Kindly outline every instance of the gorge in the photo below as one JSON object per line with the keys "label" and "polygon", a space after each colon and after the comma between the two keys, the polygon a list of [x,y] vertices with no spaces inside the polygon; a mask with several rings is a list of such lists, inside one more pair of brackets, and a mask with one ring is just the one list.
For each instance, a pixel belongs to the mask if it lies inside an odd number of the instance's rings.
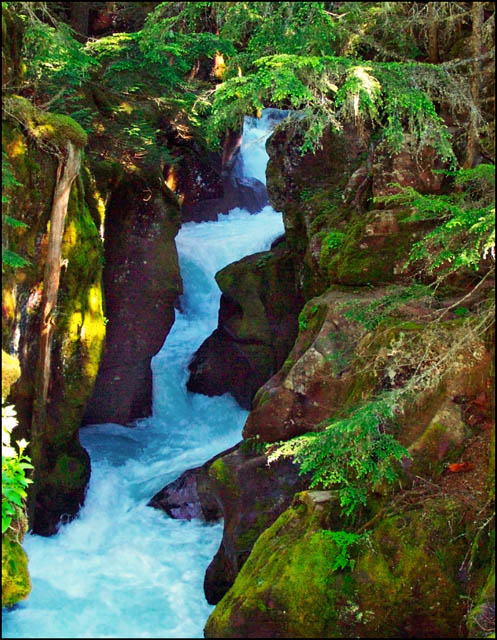
{"label": "gorge", "polygon": [[[3,2],[2,239],[2,585],[3,631],[6,637],[186,637],[229,638],[494,637],[495,624],[495,328],[494,5],[490,3],[138,3],[29,3]],[[78,169],[71,187],[63,177],[76,156]]]}

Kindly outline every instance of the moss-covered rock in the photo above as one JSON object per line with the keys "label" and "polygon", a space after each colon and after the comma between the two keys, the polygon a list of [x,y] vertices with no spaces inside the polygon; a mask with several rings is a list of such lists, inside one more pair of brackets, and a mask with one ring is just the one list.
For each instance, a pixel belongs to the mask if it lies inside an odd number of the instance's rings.
{"label": "moss-covered rock", "polygon": [[271,525],[290,503],[294,493],[304,488],[306,479],[298,475],[298,468],[289,461],[284,460],[268,465],[266,455],[262,454],[253,441],[245,441],[220,456],[207,466],[208,481],[203,488],[204,495],[207,489],[220,506],[224,520],[223,538],[220,547],[207,570],[204,582],[204,588],[208,602],[212,604],[217,603],[233,583],[261,532]]}
{"label": "moss-covered rock", "polygon": [[348,223],[351,210],[343,196],[351,176],[359,166],[365,164],[368,151],[368,134],[360,136],[353,126],[346,126],[341,136],[326,130],[321,141],[323,146],[315,155],[308,153],[301,156],[298,149],[302,141],[298,134],[291,137],[288,130],[278,126],[266,145],[270,159],[266,170],[268,197],[275,209],[283,212],[287,241],[296,261],[296,284],[306,300],[324,292],[328,283],[318,265],[323,234],[335,229],[341,232]]}
{"label": "moss-covered rock", "polygon": [[[70,195],[62,245],[62,264],[52,348],[52,361],[47,408],[47,423],[41,431],[43,441],[34,443],[43,453],[37,472],[36,486],[30,485],[30,495],[36,491],[36,505],[30,526],[38,533],[49,534],[56,530],[61,515],[73,516],[83,501],[90,470],[88,455],[79,443],[78,431],[84,410],[93,388],[100,362],[105,332],[102,285],[103,244],[88,202],[94,202],[96,195],[90,192],[95,183],[78,177],[73,184]],[[12,186],[8,192],[7,213],[26,223],[26,227],[8,229],[9,247],[30,261],[31,265],[14,271],[7,268],[2,287],[3,300],[8,303],[8,318],[3,335],[3,347],[10,351],[18,349],[22,373],[21,378],[11,389],[11,396],[16,406],[19,420],[16,435],[32,442],[31,427],[34,377],[37,365],[40,310],[51,205],[58,159],[45,147],[41,148],[18,126],[7,120],[3,122],[3,146],[14,177],[22,186]],[[51,138],[51,143],[63,146],[63,139],[83,144],[77,124],[64,122],[57,130],[61,137]],[[68,456],[81,468],[78,474],[64,473],[62,461]],[[65,124],[74,128],[71,134],[66,132]],[[36,122],[42,122],[34,111]],[[89,167],[83,163],[83,174]]]}
{"label": "moss-covered rock", "polygon": [[187,385],[189,390],[215,396],[230,391],[243,407],[250,408],[254,395],[261,385],[277,371],[285,360],[297,334],[297,324],[296,317],[302,302],[301,297],[295,292],[293,260],[285,246],[277,246],[271,251],[254,254],[227,266],[215,275],[222,292],[219,315],[218,328],[201,346],[189,367],[191,374]]}
{"label": "moss-covered rock", "polygon": [[36,141],[50,144],[57,148],[64,149],[68,141],[72,143],[78,148],[82,148],[86,145],[87,139],[87,135],[83,128],[72,118],[65,115],[52,113],[39,109],[28,100],[20,96],[12,95],[5,98],[5,110],[10,113],[23,123],[27,130],[29,135],[33,137]]}
{"label": "moss-covered rock", "polygon": [[425,477],[430,477],[434,480],[438,479],[443,471],[447,462],[457,460],[462,450],[465,441],[470,432],[463,420],[461,408],[449,400],[446,400],[437,412],[420,437],[407,449],[415,462],[409,467],[410,473],[417,473]]}
{"label": "moss-covered rock", "polygon": [[2,607],[10,607],[28,596],[31,590],[31,583],[28,571],[28,558],[20,543],[24,534],[24,526],[20,535],[10,530],[2,535]]}
{"label": "moss-covered rock", "polygon": [[267,442],[285,440],[319,428],[321,422],[343,408],[347,401],[352,401],[372,388],[376,382],[368,372],[358,377],[350,366],[357,345],[363,331],[357,322],[349,321],[344,314],[344,310],[353,303],[366,304],[372,300],[371,292],[354,292],[338,287],[307,302],[299,316],[299,334],[292,350],[279,371],[265,383],[258,394],[243,430],[244,438],[258,437]]}
{"label": "moss-covered rock", "polygon": [[357,546],[353,553],[355,564],[350,563],[343,569],[335,569],[337,556],[341,551],[336,542],[321,533],[323,529],[336,529],[339,523],[333,515],[338,506],[337,501],[317,502],[311,493],[297,495],[292,505],[259,538],[233,586],[217,606],[206,623],[205,637],[330,637],[464,637],[460,624],[464,611],[461,588],[455,577],[465,552],[464,527],[461,520],[465,505],[451,499],[434,499],[425,504],[423,510],[406,509],[398,515],[383,518],[371,534],[368,542]]}
{"label": "moss-covered rock", "polygon": [[331,494],[327,492],[304,492],[296,495],[291,506],[259,537],[233,586],[219,603],[209,618],[204,631],[205,637],[244,637],[248,638],[285,637],[326,637],[327,621],[335,611],[335,595],[329,587],[331,552],[329,542],[318,533],[330,522],[331,505],[338,506],[335,501],[330,501]]}
{"label": "moss-covered rock", "polygon": [[495,550],[493,550],[493,554],[487,578],[483,586],[476,595],[475,605],[468,614],[467,619],[468,636],[474,638],[482,638],[495,637]]}

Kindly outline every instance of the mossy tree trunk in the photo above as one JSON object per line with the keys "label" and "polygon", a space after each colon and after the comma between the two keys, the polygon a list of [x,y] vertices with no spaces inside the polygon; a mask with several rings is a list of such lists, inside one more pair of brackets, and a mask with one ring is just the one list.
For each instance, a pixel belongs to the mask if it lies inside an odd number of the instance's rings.
{"label": "mossy tree trunk", "polygon": [[473,66],[473,72],[471,80],[471,92],[473,103],[470,113],[470,122],[465,160],[463,166],[466,169],[474,166],[478,149],[478,124],[480,100],[481,64],[482,32],[484,3],[480,2],[472,2],[472,30],[471,43],[472,55],[475,59]]}
{"label": "mossy tree trunk", "polygon": [[[59,159],[53,202],[50,219],[50,227],[45,267],[41,308],[41,323],[37,366],[35,374],[35,383],[31,433],[31,456],[34,467],[34,481],[40,466],[43,454],[42,437],[46,420],[46,406],[50,374],[51,356],[51,347],[55,323],[54,314],[56,305],[60,279],[62,242],[69,198],[72,184],[79,172],[81,160],[81,151],[68,140],[65,155]],[[28,514],[31,522],[34,509],[36,490],[36,483],[28,507]]]}

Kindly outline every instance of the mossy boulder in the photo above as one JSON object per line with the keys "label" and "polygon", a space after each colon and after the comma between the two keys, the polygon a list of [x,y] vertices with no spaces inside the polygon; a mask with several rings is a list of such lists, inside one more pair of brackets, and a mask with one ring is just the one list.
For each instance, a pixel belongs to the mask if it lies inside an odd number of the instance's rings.
{"label": "mossy boulder", "polygon": [[68,116],[44,111],[38,108],[27,99],[20,96],[12,95],[5,98],[5,110],[12,114],[16,119],[20,120],[27,129],[29,135],[38,142],[47,144],[59,149],[65,148],[68,141],[78,148],[84,148],[87,141],[87,135],[83,128],[73,119]]}
{"label": "mossy boulder", "polygon": [[215,275],[222,292],[217,329],[200,347],[189,366],[191,373],[187,386],[189,390],[215,396],[229,391],[243,407],[250,408],[255,393],[282,365],[290,350],[297,334],[297,324],[296,317],[302,302],[295,290],[293,260],[287,249],[280,245],[267,252],[257,253],[229,265]]}
{"label": "mossy boulder", "polygon": [[408,258],[411,247],[420,237],[421,231],[427,227],[419,223],[403,222],[409,213],[404,210],[373,210],[366,213],[355,212],[345,230],[344,237],[339,247],[332,251],[321,249],[320,268],[328,282],[354,286],[367,284],[376,285],[392,282],[409,282],[412,278],[412,269],[405,272],[403,268]]}
{"label": "mossy boulder", "polygon": [[235,582],[208,619],[205,629],[205,637],[303,637],[464,637],[460,624],[465,607],[460,586],[457,581],[457,570],[464,556],[466,546],[464,526],[461,521],[464,505],[451,499],[433,499],[420,510],[406,508],[402,513],[382,519],[370,535],[368,543],[356,544],[347,567],[334,569],[340,549],[322,530],[342,528],[334,513],[339,507],[335,497],[323,503],[313,499],[312,492],[297,495],[292,504],[259,538]]}
{"label": "mossy boulder", "polygon": [[20,531],[16,532],[9,530],[2,535],[2,607],[10,607],[28,596],[31,590],[31,583],[28,570],[28,558],[21,545],[26,526],[18,521],[15,524]]}
{"label": "mossy boulder", "polygon": [[332,554],[328,541],[320,534],[324,527],[339,521],[333,518],[333,513],[339,510],[337,497],[330,492],[313,491],[297,493],[289,507],[259,537],[232,587],[219,603],[207,621],[204,633],[206,638],[227,637],[264,638],[269,637],[326,637],[327,620],[335,610],[335,595],[329,588]]}
{"label": "mossy boulder", "polygon": [[465,424],[462,415],[461,408],[450,400],[446,400],[438,410],[422,434],[408,449],[413,461],[409,468],[410,473],[416,473],[425,477],[430,477],[434,480],[438,479],[444,470],[445,464],[458,459],[464,447],[464,443],[471,431]]}
{"label": "mossy boulder", "polygon": [[322,238],[318,232],[347,226],[351,208],[344,200],[343,195],[351,177],[361,165],[366,165],[369,141],[369,133],[361,136],[353,125],[346,125],[340,136],[327,129],[321,139],[322,147],[313,154],[309,152],[303,155],[298,152],[303,140],[299,133],[292,134],[283,125],[276,128],[266,145],[269,158],[266,174],[269,201],[276,210],[282,211],[288,245],[294,256],[296,264],[296,284],[306,300],[324,292],[327,284],[319,268],[319,254]]}
{"label": "mossy boulder", "polygon": [[351,367],[355,348],[363,332],[357,322],[349,321],[343,311],[353,303],[366,304],[376,295],[369,292],[355,292],[339,287],[307,302],[299,316],[299,333],[293,348],[279,371],[262,386],[254,400],[253,409],[249,415],[243,431],[244,438],[258,437],[267,442],[285,440],[319,428],[319,424],[342,408],[345,403],[372,388],[369,373],[358,378]]}
{"label": "mossy boulder", "polygon": [[208,603],[216,604],[231,586],[260,534],[283,512],[290,503],[295,492],[302,490],[305,486],[306,479],[298,474],[298,468],[289,461],[284,459],[268,466],[267,456],[260,452],[255,441],[245,441],[224,453],[207,466],[208,481],[204,487],[220,506],[224,524],[223,538],[220,547],[209,566],[205,575],[204,588]]}

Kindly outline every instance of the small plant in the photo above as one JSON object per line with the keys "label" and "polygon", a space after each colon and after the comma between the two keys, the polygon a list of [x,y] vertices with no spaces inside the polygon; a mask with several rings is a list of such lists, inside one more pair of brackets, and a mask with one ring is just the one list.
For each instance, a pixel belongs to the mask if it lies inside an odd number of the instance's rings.
{"label": "small plant", "polygon": [[482,164],[470,169],[462,169],[446,173],[453,178],[455,190],[448,195],[421,194],[411,187],[402,187],[400,193],[377,199],[386,204],[413,206],[415,213],[404,221],[418,221],[433,220],[440,224],[414,245],[404,269],[414,262],[423,261],[427,273],[434,273],[439,281],[452,273],[467,269],[478,271],[482,260],[490,258],[495,262],[495,190],[494,185],[495,165]]}
{"label": "small plant", "polygon": [[308,313],[306,307],[302,310],[299,316],[299,330],[304,332],[307,328],[309,323],[309,317],[315,315],[319,308],[317,305],[313,305],[313,306]]}
{"label": "small plant", "polygon": [[333,571],[350,568],[351,570],[354,566],[355,560],[350,557],[349,548],[358,543],[364,540],[367,534],[362,534],[350,533],[343,530],[335,531],[323,530],[319,532],[322,537],[333,542],[337,549],[337,553],[332,564],[331,569]]}
{"label": "small plant", "polygon": [[307,187],[302,188],[302,189],[300,193],[300,201],[304,203],[310,201],[313,195],[315,190],[311,188]]}
{"label": "small plant", "polygon": [[256,265],[258,269],[264,269],[266,266],[269,260],[273,257],[273,252],[269,252],[257,260]]}
{"label": "small plant", "polygon": [[11,445],[11,433],[17,422],[14,406],[2,406],[2,534],[8,530],[12,522],[18,519],[19,513],[24,511],[24,501],[27,495],[26,488],[33,481],[26,477],[26,470],[33,469],[30,459],[24,452],[28,443],[24,440],[17,441],[18,451]]}
{"label": "small plant", "polygon": [[[2,204],[4,208],[2,212],[2,221],[3,225],[13,228],[17,228],[28,227],[25,223],[7,214],[7,211],[13,191],[18,187],[24,186],[15,179],[7,154],[2,151]],[[29,261],[11,250],[7,247],[2,246],[2,271],[4,271],[4,265],[16,269],[31,265]]]}
{"label": "small plant", "polygon": [[342,232],[335,230],[331,230],[324,239],[324,243],[329,250],[335,250],[341,247],[346,236],[346,234]]}

